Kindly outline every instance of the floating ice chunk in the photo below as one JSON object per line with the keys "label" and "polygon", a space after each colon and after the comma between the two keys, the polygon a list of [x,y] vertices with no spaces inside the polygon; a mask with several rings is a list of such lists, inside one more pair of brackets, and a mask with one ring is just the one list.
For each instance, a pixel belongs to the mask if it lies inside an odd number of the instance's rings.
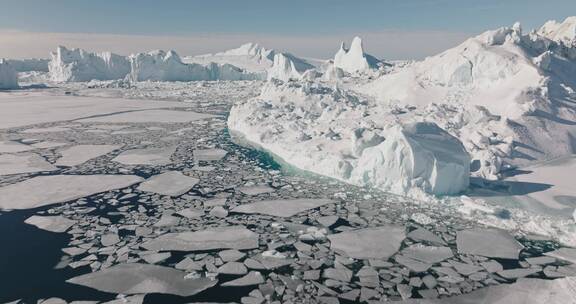
{"label": "floating ice chunk", "polygon": [[473,230],[463,230],[457,232],[456,241],[459,254],[472,254],[495,258],[514,259],[518,259],[520,252],[524,247],[507,232],[502,230],[494,229],[477,229]]}
{"label": "floating ice chunk", "polygon": [[186,273],[172,268],[146,264],[134,263],[132,264],[120,264],[100,271],[79,276],[67,280],[67,282],[88,287],[102,291],[111,293],[126,294],[141,294],[154,293],[169,294],[181,296],[191,296],[216,285],[219,280],[205,278],[189,279],[185,279]]}
{"label": "floating ice chunk", "polygon": [[468,187],[470,170],[469,171],[470,158],[461,142],[433,123],[415,123],[402,126],[397,126],[390,129],[384,142],[376,146],[365,149],[352,173],[351,180],[359,184],[370,185],[377,188],[390,190],[395,193],[407,193],[413,188],[419,188],[428,193],[439,194],[453,194],[463,191]]}
{"label": "floating ice chunk", "polygon": [[44,141],[42,142],[31,144],[32,147],[40,149],[47,149],[59,147],[64,146],[69,144],[61,142]]}
{"label": "floating ice chunk", "polygon": [[252,249],[258,247],[258,235],[242,226],[230,226],[220,228],[206,229],[201,231],[174,233],[168,233],[160,236],[141,245],[145,249],[157,251],[198,251],[220,249]]}
{"label": "floating ice chunk", "polygon": [[200,218],[201,216],[205,215],[205,212],[202,210],[195,209],[191,208],[186,208],[188,209],[184,209],[177,212],[177,214],[187,218],[190,219]]}
{"label": "floating ice chunk", "polygon": [[195,161],[217,161],[222,159],[226,156],[228,152],[222,149],[218,149],[214,148],[216,149],[204,149],[194,150],[193,154]]}
{"label": "floating ice chunk", "polygon": [[248,286],[257,285],[263,283],[264,283],[264,278],[260,272],[256,271],[251,271],[243,277],[230,281],[220,284],[224,287],[229,286]]}
{"label": "floating ice chunk", "polygon": [[449,247],[445,247],[427,246],[420,244],[415,244],[405,248],[401,251],[402,255],[417,260],[427,263],[435,264],[450,258],[453,257],[452,251]]}
{"label": "floating ice chunk", "polygon": [[175,152],[176,148],[174,145],[173,147],[157,148],[152,148],[136,149],[128,150],[123,152],[112,160],[126,165],[166,165],[171,163],[171,155]]}
{"label": "floating ice chunk", "polygon": [[122,147],[118,145],[76,145],[78,146],[73,146],[60,151],[61,156],[54,165],[59,166],[76,166],[84,163],[94,158],[100,157],[120,148]]}
{"label": "floating ice chunk", "polygon": [[25,223],[36,226],[40,229],[52,232],[59,233],[65,232],[76,223],[76,221],[68,219],[62,216],[39,216],[35,215],[26,219]]}
{"label": "floating ice chunk", "polygon": [[232,209],[231,212],[253,214],[261,214],[282,217],[290,217],[304,211],[317,208],[324,205],[334,203],[334,201],[327,199],[290,199],[288,200],[267,200],[241,205]]}
{"label": "floating ice chunk", "polygon": [[13,141],[0,141],[0,153],[14,153],[32,150],[36,148],[34,147],[33,147]]}
{"label": "floating ice chunk", "polygon": [[18,78],[16,70],[6,61],[4,59],[0,59],[0,90],[7,89],[14,89],[18,88]]}
{"label": "floating ice chunk", "polygon": [[174,197],[179,196],[187,192],[195,185],[200,181],[196,178],[190,177],[185,175],[180,172],[176,171],[170,171],[153,176],[138,186],[138,190],[143,191],[151,192]]}
{"label": "floating ice chunk", "polygon": [[279,53],[274,56],[274,62],[272,67],[268,71],[268,80],[274,79],[278,79],[284,81],[288,81],[292,79],[299,79],[301,76],[300,72],[297,70],[293,62],[287,57],[282,54],[283,53]]}
{"label": "floating ice chunk", "polygon": [[423,241],[438,245],[445,245],[446,243],[444,240],[435,234],[423,228],[419,228],[413,231],[412,231],[407,234],[407,237],[417,241]]}
{"label": "floating ice chunk", "polygon": [[141,111],[136,111],[120,113],[115,113],[107,115],[103,115],[77,120],[80,122],[91,122],[114,123],[146,123],[150,122],[165,123],[182,123],[216,117],[216,115],[200,113],[189,111],[161,110],[139,110]]}
{"label": "floating ice chunk", "polygon": [[36,154],[2,154],[0,157],[0,175],[6,175],[28,173],[40,172],[45,171],[54,171],[59,169],[49,163],[42,157]]}
{"label": "floating ice chunk", "polygon": [[331,235],[327,236],[331,243],[330,247],[334,250],[341,251],[351,258],[362,259],[387,259],[398,251],[402,242],[405,238],[405,231],[404,227],[392,226],[381,226],[383,227],[370,228],[354,230]]}
{"label": "floating ice chunk", "polygon": [[134,175],[55,175],[51,176],[40,176],[29,179],[25,181],[10,185],[0,188],[0,209],[27,209],[59,203],[61,203],[87,196],[116,189],[121,189],[142,181],[142,178]]}
{"label": "floating ice chunk", "polygon": [[571,263],[576,264],[576,249],[574,248],[568,248],[564,247],[553,251],[544,253],[544,255],[556,258],[562,260],[567,261]]}
{"label": "floating ice chunk", "polygon": [[237,188],[237,190],[244,194],[254,196],[252,195],[257,195],[266,193],[270,193],[275,191],[275,189],[269,186],[265,185],[256,185],[252,186],[245,186]]}

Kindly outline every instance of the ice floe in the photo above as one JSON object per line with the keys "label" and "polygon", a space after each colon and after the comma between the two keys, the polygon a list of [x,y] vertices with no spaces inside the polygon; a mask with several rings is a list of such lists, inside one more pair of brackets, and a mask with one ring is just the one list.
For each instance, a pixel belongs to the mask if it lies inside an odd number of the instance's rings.
{"label": "ice floe", "polygon": [[0,175],[6,175],[28,173],[40,172],[47,171],[54,171],[58,169],[48,162],[42,157],[36,154],[30,153],[26,154],[0,154]]}
{"label": "ice floe", "polygon": [[288,200],[269,200],[254,202],[255,203],[244,204],[234,208],[230,211],[237,213],[260,214],[282,217],[288,217],[293,216],[301,212],[320,207],[329,204],[334,203],[334,201],[327,199],[292,199]]}
{"label": "ice floe", "polygon": [[77,145],[59,151],[61,156],[54,165],[59,166],[76,166],[84,163],[92,159],[109,153],[122,147],[118,145]]}
{"label": "ice floe", "polygon": [[78,276],[68,280],[69,283],[85,286],[106,292],[129,295],[134,294],[142,294],[153,293],[170,294],[182,296],[191,296],[216,285],[219,280],[206,278],[186,279],[185,277],[186,273],[172,268],[146,264],[132,263],[127,264],[121,264],[96,272]]}
{"label": "ice floe", "polygon": [[176,149],[175,145],[174,147],[158,148],[154,148],[134,149],[125,151],[120,154],[112,160],[126,165],[165,165],[171,163],[171,157]]}
{"label": "ice floe", "polygon": [[52,232],[60,233],[65,232],[76,223],[76,221],[68,219],[62,216],[41,216],[35,215],[26,219],[25,223],[32,225],[44,230]]}
{"label": "ice floe", "polygon": [[173,233],[167,233],[144,243],[140,246],[149,250],[164,251],[200,251],[218,249],[252,249],[258,247],[258,235],[242,226],[228,226],[219,228],[207,229],[200,231]]}
{"label": "ice floe", "polygon": [[5,186],[0,188],[0,209],[29,209],[68,201],[102,192],[124,188],[142,181],[142,178],[134,175],[54,175],[50,176],[38,176],[18,183]]}
{"label": "ice floe", "polygon": [[372,258],[383,259],[387,259],[396,253],[400,248],[401,243],[405,238],[405,231],[404,227],[388,226],[381,226],[383,227],[368,228],[349,231],[339,233],[327,236],[330,241],[330,247],[334,250],[340,251],[351,258],[362,259],[368,259]]}
{"label": "ice floe", "polygon": [[148,179],[144,182],[139,185],[138,190],[157,193],[162,195],[173,196],[179,196],[187,192],[195,185],[200,181],[197,178],[189,177],[177,171],[170,171],[157,175],[153,176]]}
{"label": "ice floe", "polygon": [[457,232],[456,241],[459,253],[480,255],[488,257],[510,259],[518,259],[520,251],[524,248],[512,235],[505,231],[497,229],[477,229],[473,230],[465,230]]}

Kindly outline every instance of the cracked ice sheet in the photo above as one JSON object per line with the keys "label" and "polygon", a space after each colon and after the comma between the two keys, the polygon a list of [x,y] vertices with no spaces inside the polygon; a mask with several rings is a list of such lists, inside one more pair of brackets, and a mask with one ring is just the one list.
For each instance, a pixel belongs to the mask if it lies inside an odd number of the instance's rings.
{"label": "cracked ice sheet", "polygon": [[58,169],[43,158],[36,154],[24,154],[16,155],[8,154],[0,155],[0,175],[6,175],[26,173],[30,173],[46,171],[53,171]]}
{"label": "cracked ice sheet", "polygon": [[218,117],[214,115],[199,113],[188,111],[158,110],[144,110],[142,111],[137,111],[98,116],[79,120],[81,122],[94,122],[117,123],[145,123],[149,122],[168,123],[182,123],[209,118]]}
{"label": "cracked ice sheet", "polygon": [[368,259],[372,258],[381,259],[387,259],[396,253],[399,249],[403,240],[405,239],[405,228],[403,227],[389,225],[380,227],[360,229],[329,235],[330,245],[331,249],[343,252],[349,257],[357,259]]}
{"label": "cracked ice sheet", "polygon": [[0,188],[0,209],[29,209],[59,203],[65,202],[91,195],[112,190],[124,188],[142,181],[142,178],[134,175],[53,175],[51,176],[38,176],[25,181],[10,185]]}
{"label": "cracked ice sheet", "polygon": [[16,142],[12,141],[0,141],[0,153],[14,153],[26,151],[33,150],[36,148],[34,147]]}
{"label": "cracked ice sheet", "polygon": [[122,147],[119,145],[77,145],[61,150],[60,153],[63,156],[54,164],[57,166],[74,166],[82,164],[87,161],[109,153]]}
{"label": "cracked ice sheet", "polygon": [[[101,115],[108,115],[120,112],[128,111],[167,108],[188,108],[189,104],[178,102],[152,101],[148,100],[90,97],[66,96],[53,96],[42,93],[36,93],[26,92],[22,93],[0,94],[0,129],[18,127],[35,124],[78,119]],[[186,117],[191,117],[191,113]]]}
{"label": "cracked ice sheet", "polygon": [[171,157],[176,149],[176,145],[171,147],[159,148],[154,148],[136,149],[128,150],[123,152],[112,160],[126,165],[166,165],[171,163]]}
{"label": "cracked ice sheet", "polygon": [[106,269],[72,278],[66,281],[70,283],[85,286],[102,291],[106,292],[122,294],[144,294],[153,293],[170,294],[182,296],[191,296],[216,285],[219,280],[206,278],[186,279],[186,273],[172,268],[154,265],[135,263],[130,264],[119,264]]}

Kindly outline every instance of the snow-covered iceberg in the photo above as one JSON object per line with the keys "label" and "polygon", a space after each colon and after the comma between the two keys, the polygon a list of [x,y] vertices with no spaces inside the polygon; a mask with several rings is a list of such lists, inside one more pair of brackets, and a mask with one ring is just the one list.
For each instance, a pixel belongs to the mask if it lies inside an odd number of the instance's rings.
{"label": "snow-covered iceberg", "polygon": [[287,81],[293,79],[300,79],[302,76],[301,72],[305,72],[298,69],[292,60],[288,57],[281,53],[279,53],[274,56],[274,62],[272,67],[268,71],[267,76],[268,80],[273,79],[278,79],[283,81]]}
{"label": "snow-covered iceberg", "polygon": [[369,186],[405,195],[417,189],[433,194],[452,194],[462,191],[468,186],[469,156],[459,141],[432,123],[418,123],[401,126],[393,121],[386,121],[377,116],[370,116],[371,106],[350,92],[326,87],[318,83],[304,82],[283,82],[272,80],[266,84],[259,97],[235,104],[232,109],[228,121],[228,126],[234,136],[272,153],[297,168],[338,179],[355,184]]}
{"label": "snow-covered iceberg", "polygon": [[28,58],[30,59],[10,59],[6,61],[18,72],[30,72],[34,71],[43,72],[48,72],[49,70],[48,66],[50,61],[49,59]]}
{"label": "snow-covered iceberg", "polygon": [[576,41],[576,16],[566,18],[563,22],[558,22],[554,20],[551,20],[547,22],[538,30],[538,34],[557,42],[561,42],[567,45],[573,45]]}
{"label": "snow-covered iceberg", "polygon": [[505,169],[518,165],[524,165],[535,160],[544,160],[574,153],[574,139],[576,135],[576,111],[573,105],[576,98],[576,45],[556,42],[570,37],[573,17],[561,24],[549,23],[543,29],[524,34],[519,24],[490,31],[469,39],[456,47],[395,72],[389,73],[370,83],[356,88],[360,92],[374,97],[381,108],[383,119],[393,119],[402,122],[417,120],[433,121],[460,139],[474,158],[473,174],[490,179],[497,179]]}
{"label": "snow-covered iceberg", "polygon": [[365,53],[364,50],[361,38],[355,37],[352,41],[349,49],[347,50],[343,41],[340,48],[334,57],[334,66],[341,69],[346,72],[351,73],[361,73],[366,72],[372,69],[378,69],[382,62],[375,57]]}
{"label": "snow-covered iceberg", "polygon": [[189,63],[194,63],[206,65],[213,62],[221,65],[228,64],[238,67],[250,73],[259,74],[261,79],[269,78],[268,71],[275,65],[275,56],[281,55],[287,60],[293,63],[295,70],[302,72],[313,68],[314,66],[306,60],[297,57],[288,53],[282,53],[272,49],[267,49],[255,43],[246,43],[237,48],[212,54],[184,57],[182,62]]}
{"label": "snow-covered iceberg", "polygon": [[51,59],[49,63],[49,72],[50,80],[57,82],[79,82],[95,80],[114,80],[124,78],[130,71],[130,63],[126,57],[108,52],[98,53],[91,53],[81,49],[68,49],[60,45],[55,52],[51,53]]}
{"label": "snow-covered iceberg", "polygon": [[0,89],[11,89],[18,88],[18,79],[16,70],[6,61],[4,59],[0,59]]}
{"label": "snow-covered iceberg", "polygon": [[213,62],[206,65],[191,63],[184,63],[176,52],[172,51],[166,52],[160,50],[151,52],[134,54],[129,57],[130,65],[130,73],[128,77],[131,81],[189,81],[212,80],[257,80],[262,78],[260,74],[247,72],[239,68],[229,64],[218,64]]}

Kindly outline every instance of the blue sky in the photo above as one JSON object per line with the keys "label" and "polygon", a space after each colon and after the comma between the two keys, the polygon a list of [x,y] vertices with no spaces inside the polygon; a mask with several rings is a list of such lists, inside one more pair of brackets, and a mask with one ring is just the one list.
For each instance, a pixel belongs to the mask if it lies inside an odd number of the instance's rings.
{"label": "blue sky", "polygon": [[[438,35],[445,32],[448,39],[430,39],[438,44],[438,49],[459,42],[466,36],[520,21],[526,29],[534,28],[551,19],[561,20],[570,15],[576,15],[576,0],[550,0],[546,1],[524,0],[378,0],[292,0],[288,1],[260,0],[171,0],[100,0],[96,1],[72,0],[2,0],[0,12],[0,31],[13,30],[29,33],[52,33],[86,33],[99,34],[93,39],[103,39],[107,35],[145,36],[149,40],[155,37],[193,38],[211,36],[236,42],[232,37],[262,39],[273,42],[275,37],[281,46],[267,46],[283,48],[290,47],[282,39],[292,41],[297,37],[312,39],[334,37],[326,42],[355,35],[371,34],[384,32],[411,35],[431,33]],[[331,52],[334,46],[328,44],[325,49],[309,48],[307,56],[322,56]],[[432,46],[416,53],[407,50],[409,57],[421,57],[437,50]],[[402,53],[386,54],[386,49],[374,49],[380,56],[401,57]],[[203,45],[202,51],[226,45],[221,41],[213,46]],[[34,39],[28,39],[31,49],[35,46]],[[109,46],[110,42],[102,41],[102,46]],[[186,48],[186,52],[194,52],[193,48]],[[294,45],[296,51],[303,46]],[[5,56],[0,47],[0,56]],[[99,48],[96,43],[90,47]]]}

